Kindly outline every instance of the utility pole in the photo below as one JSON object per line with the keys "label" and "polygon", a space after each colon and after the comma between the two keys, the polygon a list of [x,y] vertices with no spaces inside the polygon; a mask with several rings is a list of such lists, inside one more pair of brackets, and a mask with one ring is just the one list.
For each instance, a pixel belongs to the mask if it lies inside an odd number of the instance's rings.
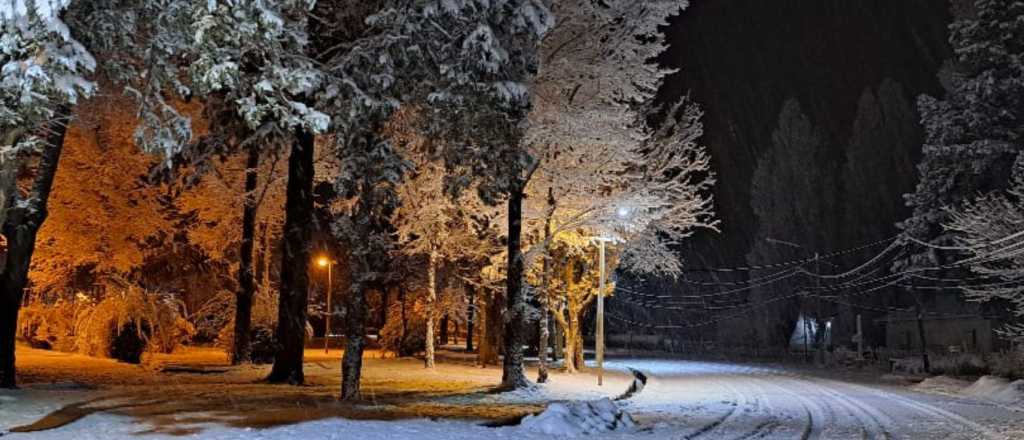
{"label": "utility pole", "polygon": [[861,314],[857,314],[856,318],[857,332],[856,339],[858,350],[857,360],[863,360],[863,334],[862,325]]}
{"label": "utility pole", "polygon": [[[815,332],[816,354],[816,362],[819,366],[824,364],[824,352],[823,350],[825,333],[824,330],[825,324],[823,321],[822,305],[820,299],[816,298],[814,299],[816,314],[815,321],[818,327]],[[815,264],[816,295],[820,295],[821,287],[820,254],[815,252],[814,260]]]}
{"label": "utility pole", "polygon": [[604,339],[604,306],[605,284],[605,239],[599,239],[600,245],[600,251],[599,262],[600,266],[599,287],[597,300],[596,349],[598,376],[598,385],[603,386],[603,380]]}

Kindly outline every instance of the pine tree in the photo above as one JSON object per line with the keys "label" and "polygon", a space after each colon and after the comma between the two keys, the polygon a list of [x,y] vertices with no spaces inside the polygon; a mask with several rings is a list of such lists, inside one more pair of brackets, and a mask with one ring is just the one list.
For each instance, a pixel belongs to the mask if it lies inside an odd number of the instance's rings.
{"label": "pine tree", "polygon": [[[950,26],[951,34],[950,40],[956,57],[951,74],[946,97],[941,100],[924,95],[918,101],[926,134],[926,142],[918,171],[920,178],[916,191],[906,196],[907,205],[913,209],[913,215],[900,225],[906,233],[917,239],[937,244],[952,244],[955,237],[941,226],[950,218],[945,208],[958,205],[980,193],[1008,188],[1011,164],[1024,148],[1024,4],[1011,0],[978,0],[975,4],[976,13],[956,21]],[[912,257],[908,264],[922,266],[934,266],[943,255],[925,251]]]}
{"label": "pine tree", "polygon": [[[75,37],[62,18],[71,1],[30,1],[0,3],[0,161],[0,221],[7,244],[7,254],[0,280],[0,387],[13,388],[16,384],[15,359],[15,337],[18,316],[38,231],[47,217],[47,206],[73,105],[94,91],[95,85],[85,78],[96,68],[96,61],[88,51]],[[17,190],[16,178],[31,155],[38,155],[39,159],[29,191],[24,195]]]}
{"label": "pine tree", "polygon": [[440,85],[427,97],[436,131],[443,123],[447,132],[444,137],[450,146],[445,153],[446,163],[455,172],[449,179],[449,187],[454,193],[473,185],[483,201],[492,205],[505,201],[508,206],[506,244],[507,249],[505,343],[502,384],[511,389],[528,385],[523,366],[523,347],[525,343],[525,323],[529,309],[523,284],[524,264],[522,253],[522,213],[524,192],[538,164],[524,146],[524,128],[531,102],[529,85],[536,73],[540,41],[554,23],[547,7],[538,0],[449,0],[424,2],[423,22],[415,27],[420,40],[430,44],[422,49],[433,59],[431,63],[445,67],[433,79]]}

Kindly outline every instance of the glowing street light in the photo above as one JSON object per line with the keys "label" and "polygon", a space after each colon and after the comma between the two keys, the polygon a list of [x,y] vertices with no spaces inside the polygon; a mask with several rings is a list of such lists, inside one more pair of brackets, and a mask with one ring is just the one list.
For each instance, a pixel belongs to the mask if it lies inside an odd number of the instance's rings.
{"label": "glowing street light", "polygon": [[317,260],[317,264],[319,267],[327,269],[326,302],[326,317],[324,339],[325,354],[329,353],[329,339],[331,326],[330,324],[333,311],[331,307],[332,285],[332,267],[335,262],[330,259],[326,256],[320,256]]}

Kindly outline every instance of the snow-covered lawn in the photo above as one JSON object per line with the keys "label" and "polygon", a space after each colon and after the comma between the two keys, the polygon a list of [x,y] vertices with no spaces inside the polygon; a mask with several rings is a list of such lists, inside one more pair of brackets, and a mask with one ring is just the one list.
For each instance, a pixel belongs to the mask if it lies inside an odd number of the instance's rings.
{"label": "snow-covered lawn", "polygon": [[491,390],[500,382],[501,370],[497,367],[482,368],[466,362],[440,362],[434,370],[426,370],[421,360],[382,358],[380,352],[369,352],[364,362],[363,403],[347,405],[336,400],[340,387],[340,351],[324,354],[322,350],[306,350],[306,387],[266,384],[258,382],[269,373],[269,366],[227,367],[223,353],[214,349],[191,348],[172,355],[155,356],[139,366],[83,356],[19,347],[18,360],[23,389],[0,393],[0,433],[30,423],[35,428],[59,427],[20,435],[47,438],[90,438],[91,424],[102,424],[102,431],[128,435],[132,433],[226,435],[232,430],[283,429],[287,426],[329,420],[344,424],[383,424],[386,432],[405,425],[407,431],[423,423],[423,419],[435,419],[440,423],[492,430],[478,425],[487,422],[502,422],[542,411],[549,402],[599,399],[619,396],[629,387],[633,377],[628,373],[612,372],[606,376],[604,386],[597,387],[595,376],[585,373],[570,375],[554,372],[549,383],[514,392],[496,393]]}
{"label": "snow-covered lawn", "polygon": [[[11,438],[87,440],[113,438],[179,438],[183,435],[224,440],[307,438],[414,440],[510,439],[529,440],[577,435],[581,438],[836,439],[861,438],[1024,439],[1024,412],[998,400],[1015,384],[990,378],[974,383],[934,377],[918,386],[862,383],[836,371],[674,360],[610,359],[604,387],[597,387],[593,374],[553,375],[550,383],[511,393],[491,393],[500,376],[500,368],[478,368],[453,355],[429,372],[415,359],[380,359],[375,352],[365,360],[365,402],[355,405],[338,403],[338,352],[307,351],[308,387],[256,384],[268,367],[226,368],[216,351],[198,350],[151,360],[147,366],[132,366],[77,356],[22,349],[19,362],[30,381],[22,390],[0,393],[0,431],[31,422],[57,411],[43,422],[61,426],[37,432],[7,434]],[[621,395],[632,381],[631,368],[642,372],[649,378],[642,390],[624,401],[599,401]],[[507,422],[528,414],[540,414],[519,424]]]}

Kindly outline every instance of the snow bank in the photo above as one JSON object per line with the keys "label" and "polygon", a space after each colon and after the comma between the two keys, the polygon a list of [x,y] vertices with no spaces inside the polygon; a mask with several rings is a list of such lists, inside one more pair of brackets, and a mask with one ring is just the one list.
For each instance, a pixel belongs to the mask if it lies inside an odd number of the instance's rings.
{"label": "snow bank", "polygon": [[609,399],[605,398],[597,401],[583,401],[559,403],[552,403],[540,414],[527,416],[522,420],[521,427],[527,431],[565,437],[571,437],[605,432],[627,430],[634,427],[635,423],[630,416]]}
{"label": "snow bank", "polygon": [[963,390],[962,394],[974,397],[982,398],[1006,405],[1017,407],[1024,409],[1024,380],[1019,380],[1012,382],[1006,379],[993,376],[983,376],[973,384]]}

